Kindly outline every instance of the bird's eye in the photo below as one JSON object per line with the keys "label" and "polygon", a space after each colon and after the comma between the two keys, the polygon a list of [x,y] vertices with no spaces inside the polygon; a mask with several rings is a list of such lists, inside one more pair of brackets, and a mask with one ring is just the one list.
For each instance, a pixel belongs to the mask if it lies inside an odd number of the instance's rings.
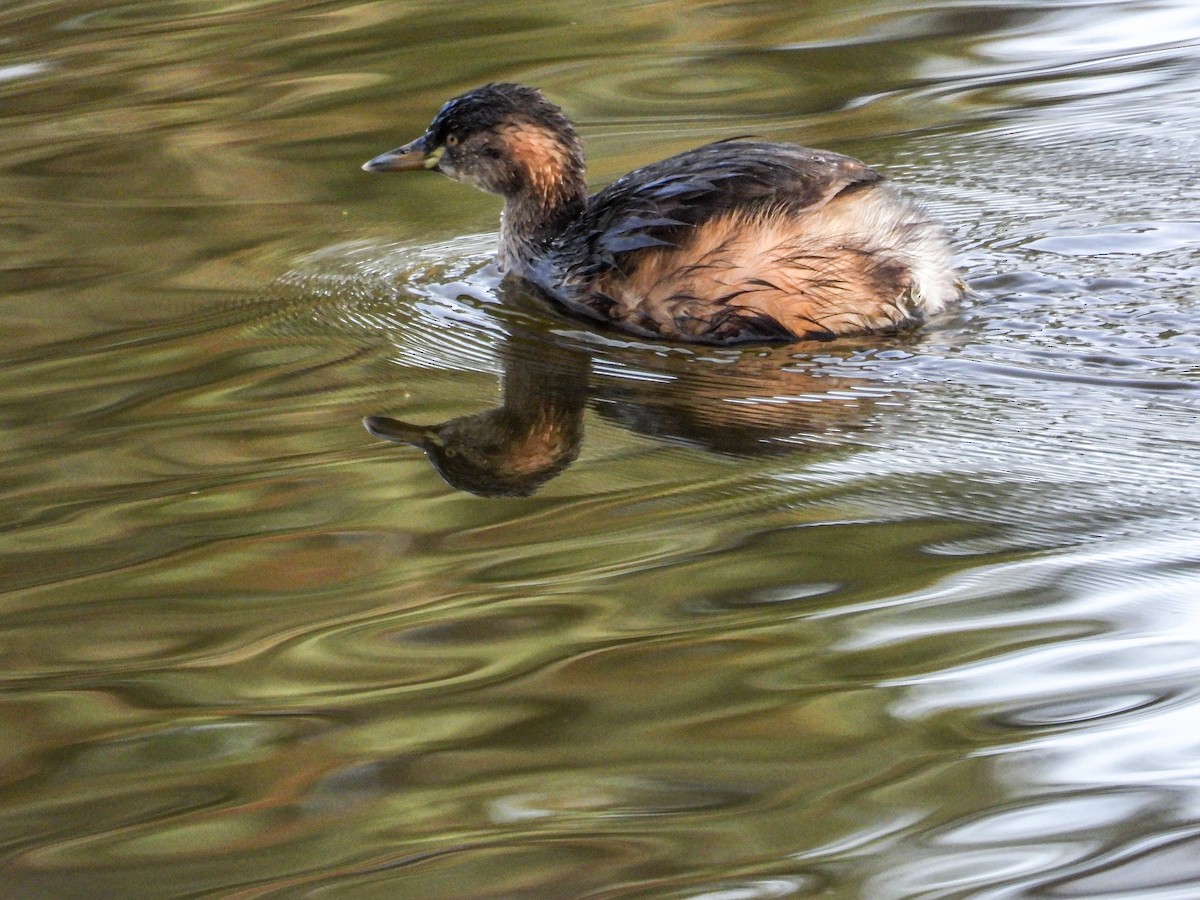
{"label": "bird's eye", "polygon": [[457,135],[451,134],[446,137],[444,142],[447,147],[454,147],[458,145],[459,139]]}

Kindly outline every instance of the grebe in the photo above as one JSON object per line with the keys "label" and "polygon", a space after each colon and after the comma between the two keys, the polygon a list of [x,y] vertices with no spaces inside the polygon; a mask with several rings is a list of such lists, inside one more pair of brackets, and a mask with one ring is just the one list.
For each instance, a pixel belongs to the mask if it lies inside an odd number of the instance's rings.
{"label": "grebe", "polygon": [[504,197],[498,263],[503,271],[531,283],[568,309],[644,337],[722,344],[749,341],[793,341],[899,330],[944,310],[961,298],[963,288],[953,267],[951,246],[943,230],[867,165],[844,155],[786,144],[737,139],[708,144],[633,171],[589,198],[581,143],[567,116],[538,90],[517,84],[489,83],[445,103],[421,137],[362,166],[368,172],[432,170]]}

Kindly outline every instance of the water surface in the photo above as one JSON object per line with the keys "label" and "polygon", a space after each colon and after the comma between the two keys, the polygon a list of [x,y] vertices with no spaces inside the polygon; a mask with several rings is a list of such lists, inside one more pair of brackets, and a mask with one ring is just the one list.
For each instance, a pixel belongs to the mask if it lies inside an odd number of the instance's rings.
{"label": "water surface", "polygon": [[[1200,618],[1200,307],[1200,15],[1189,1],[681,3],[503,5],[358,2],[10,3],[0,14],[0,277],[3,359],[0,363],[0,873],[18,896],[802,897],[1193,897],[1200,893]],[[831,148],[870,160],[923,200],[952,230],[972,301],[914,335],[808,346],[728,350],[655,346],[604,333],[507,294],[491,269],[498,201],[434,176],[384,179],[360,173],[360,162],[419,133],[443,99],[491,78],[535,82],[573,113],[586,140],[594,183],[703,140],[749,133]],[[359,425],[364,414],[432,424],[499,408],[507,395],[549,394],[572,439],[493,498],[449,486],[419,451],[374,440]]]}

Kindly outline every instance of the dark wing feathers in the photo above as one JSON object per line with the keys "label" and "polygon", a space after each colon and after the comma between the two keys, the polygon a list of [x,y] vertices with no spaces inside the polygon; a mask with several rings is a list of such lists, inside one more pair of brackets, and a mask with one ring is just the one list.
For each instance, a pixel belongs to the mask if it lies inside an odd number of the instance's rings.
{"label": "dark wing feathers", "polygon": [[610,265],[615,265],[617,256],[622,253],[654,247],[667,247],[676,246],[674,242],[655,236],[647,231],[631,231],[627,233],[607,233],[601,236],[598,242],[600,256]]}
{"label": "dark wing feathers", "polygon": [[693,228],[714,217],[733,211],[772,207],[788,213],[818,207],[847,187],[879,181],[883,177],[857,160],[834,153],[765,142],[724,141],[703,146],[627,174],[590,198],[586,211],[556,240],[552,252],[572,277],[588,279],[614,267],[623,268],[622,254],[663,246],[680,246]]}
{"label": "dark wing feathers", "polygon": [[672,233],[680,227],[688,224],[680,220],[663,216],[651,217],[636,215],[629,215],[614,222],[612,226],[596,235],[596,251],[610,260],[618,253],[658,246],[674,246],[671,241],[656,235]]}

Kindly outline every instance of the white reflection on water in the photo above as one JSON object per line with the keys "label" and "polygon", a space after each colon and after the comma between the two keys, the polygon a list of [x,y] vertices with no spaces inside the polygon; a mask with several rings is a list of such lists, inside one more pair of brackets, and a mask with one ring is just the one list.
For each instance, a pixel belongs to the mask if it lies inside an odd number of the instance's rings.
{"label": "white reflection on water", "polygon": [[1117,226],[1104,226],[1073,234],[1063,234],[1031,241],[1027,249],[1064,255],[1092,257],[1109,254],[1148,255],[1181,249],[1200,244],[1200,222],[1192,221],[1148,221],[1144,222],[1130,222]]}
{"label": "white reflection on water", "polygon": [[[1194,602],[1200,568],[1200,532],[1167,539],[1115,543],[987,567],[955,576],[935,588],[871,608],[841,609],[832,616],[853,618],[854,632],[837,646],[841,652],[858,653],[917,641],[936,647],[945,634],[947,658],[966,635],[1008,636],[1009,648],[963,664],[943,665],[935,654],[922,661],[921,672],[881,682],[879,687],[896,692],[891,713],[914,727],[935,728],[948,714],[958,721],[956,728],[1012,802],[989,812],[971,812],[927,829],[922,840],[882,851],[874,863],[881,875],[870,883],[870,896],[904,897],[929,890],[980,890],[972,896],[1017,897],[1046,884],[1046,871],[1065,881],[1075,872],[1097,872],[1097,863],[1136,855],[1136,845],[1116,853],[1110,849],[1112,832],[1171,833],[1200,817],[1200,731],[1196,727],[1200,677],[1200,607]],[[1155,876],[1177,896],[1189,896],[1180,885],[1200,876],[1200,863],[1181,855]],[[1091,897],[1115,887],[1092,874]]]}
{"label": "white reflection on water", "polygon": [[[1200,39],[1200,8],[1189,0],[1116,0],[1112,2],[1067,4],[1058,12],[1044,11],[1028,28],[1017,29],[1015,34],[992,37],[975,45],[981,55],[1027,65],[1035,61],[1052,61],[1059,64],[1068,59],[1112,58],[1162,47],[1181,47]],[[1046,3],[1051,8],[1060,4]]]}
{"label": "white reflection on water", "polygon": [[4,66],[0,66],[0,82],[4,81],[29,78],[47,71],[50,67],[48,63],[41,61]]}

